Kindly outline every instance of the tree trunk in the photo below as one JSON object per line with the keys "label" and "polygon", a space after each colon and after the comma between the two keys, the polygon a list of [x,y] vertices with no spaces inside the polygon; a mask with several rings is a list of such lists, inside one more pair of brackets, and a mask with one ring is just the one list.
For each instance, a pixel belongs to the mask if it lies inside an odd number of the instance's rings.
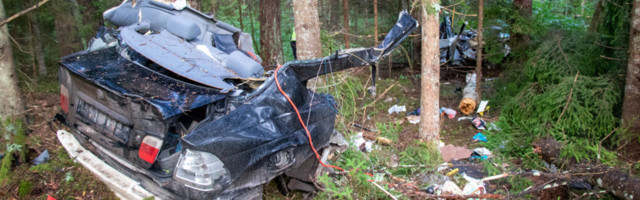
{"label": "tree trunk", "polygon": [[318,58],[322,56],[322,48],[320,38],[320,31],[318,13],[318,4],[317,0],[296,0],[292,2],[293,6],[295,30],[296,34],[297,52],[297,56],[299,60]]}
{"label": "tree trunk", "polygon": [[45,60],[45,56],[42,41],[41,33],[37,17],[32,14],[29,14],[28,17],[30,21],[32,27],[33,33],[32,42],[35,56],[38,66],[38,74],[42,76],[47,74],[47,70]]}
{"label": "tree trunk", "polygon": [[188,0],[188,2],[190,6],[191,7],[199,11],[201,11],[202,7],[201,8],[201,3],[200,1],[202,0]]}
{"label": "tree trunk", "polygon": [[[532,0],[513,0],[513,4],[515,8],[523,17],[527,19],[531,18],[532,14]],[[517,48],[527,46],[529,42],[530,38],[528,34],[520,33],[516,33],[510,43],[511,44],[510,46]]]}
{"label": "tree trunk", "polygon": [[60,54],[60,56],[64,56],[78,51],[82,49],[82,45],[75,19],[73,13],[68,11],[73,9],[70,3],[65,1],[58,1],[57,4],[50,4],[52,7],[52,12],[55,13],[55,33]]}
{"label": "tree trunk", "polygon": [[636,158],[640,157],[638,154],[640,149],[640,142],[638,142],[638,136],[640,136],[640,41],[637,39],[640,38],[640,23],[633,23],[639,21],[640,21],[640,2],[636,1],[633,1],[630,36],[629,47],[630,56],[629,57],[627,69],[626,82],[624,93],[622,111],[622,121],[623,127],[628,128],[628,133],[631,133],[635,141],[631,143],[626,148],[627,152],[636,155],[628,155]]}
{"label": "tree trunk", "polygon": [[[22,114],[23,108],[22,98],[20,96],[19,90],[17,86],[17,77],[15,73],[14,63],[12,49],[9,37],[8,27],[6,23],[0,29],[0,91],[3,93],[0,96],[0,101],[3,102],[0,107],[0,119],[4,119],[11,116],[17,116]],[[0,0],[0,19],[6,19],[3,1]]]}
{"label": "tree trunk", "polygon": [[238,3],[238,11],[239,15],[240,29],[243,30],[244,30],[243,17],[243,13],[242,9],[243,5],[243,0],[239,0],[237,1]]}
{"label": "tree trunk", "polygon": [[85,37],[84,32],[80,27],[84,25],[83,21],[83,17],[80,11],[80,6],[77,0],[69,0],[70,4],[70,9],[72,13],[75,23],[75,31],[77,32],[80,42],[80,48],[82,49],[86,48],[85,44],[87,44],[86,38],[89,38],[90,36]]}
{"label": "tree trunk", "polygon": [[483,0],[479,0],[478,11],[478,28],[477,33],[478,31],[477,40],[477,45],[476,52],[477,50],[476,67],[476,84],[477,102],[482,101],[482,81],[483,77],[482,70],[482,66],[483,44],[483,21],[484,17],[483,16]]}
{"label": "tree trunk", "polygon": [[378,45],[379,40],[378,39],[378,13],[377,0],[375,0],[373,1],[374,17],[374,45]]}
{"label": "tree trunk", "polygon": [[593,15],[591,19],[590,25],[588,29],[589,32],[593,33],[597,32],[598,27],[600,23],[601,17],[603,0],[599,0],[596,5]]}
{"label": "tree trunk", "polygon": [[[257,38],[256,37],[257,33],[256,34],[254,23],[255,3],[250,3],[249,7],[250,27],[251,34],[252,38]],[[256,51],[256,53],[260,55],[261,54],[260,49],[261,49],[261,45],[254,39],[253,42],[253,46]],[[278,16],[281,16],[280,11],[278,11]],[[257,3],[259,2],[255,2]]]}
{"label": "tree trunk", "polygon": [[350,48],[350,39],[348,33],[349,35],[349,0],[343,0],[343,32],[347,34],[344,34],[345,44],[345,48]]}
{"label": "tree trunk", "polygon": [[217,0],[211,0],[211,13],[213,13],[214,17],[217,15],[215,15],[217,12],[218,8],[218,4]]}
{"label": "tree trunk", "polygon": [[422,35],[421,44],[422,48],[421,55],[421,61],[422,65],[421,74],[421,111],[420,120],[421,118],[420,135],[421,139],[433,143],[439,141],[439,133],[440,129],[439,116],[439,76],[440,72],[439,55],[439,28],[438,24],[439,20],[438,13],[430,6],[438,3],[440,0],[423,0],[421,4],[422,13],[421,18],[421,27]]}
{"label": "tree trunk", "polygon": [[526,17],[531,17],[532,13],[532,0],[514,0],[514,2],[513,2],[515,7],[520,13],[522,15]]}
{"label": "tree trunk", "polygon": [[340,11],[340,0],[330,0],[330,18],[329,22],[331,25],[330,29],[331,31],[335,31],[339,25],[339,18],[341,14]]}
{"label": "tree trunk", "polygon": [[283,62],[283,57],[281,37],[281,26],[280,1],[274,0],[260,0],[260,11],[259,15],[260,27],[260,52],[263,60],[263,64],[265,67],[278,65],[279,63]]}

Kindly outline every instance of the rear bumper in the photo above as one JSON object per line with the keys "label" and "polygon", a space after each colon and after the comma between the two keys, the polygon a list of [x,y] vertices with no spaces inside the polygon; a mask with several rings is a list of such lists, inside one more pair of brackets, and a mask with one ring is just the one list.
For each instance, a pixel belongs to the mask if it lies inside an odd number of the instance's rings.
{"label": "rear bumper", "polygon": [[[113,168],[95,155],[80,145],[80,142],[76,139],[74,135],[67,131],[63,130],[57,130],[57,136],[60,142],[67,151],[69,155],[74,161],[79,163],[95,175],[113,191],[116,195],[122,199],[129,199],[133,200],[142,199],[154,196],[154,195],[142,187],[139,183]],[[159,199],[157,196],[155,199]]]}

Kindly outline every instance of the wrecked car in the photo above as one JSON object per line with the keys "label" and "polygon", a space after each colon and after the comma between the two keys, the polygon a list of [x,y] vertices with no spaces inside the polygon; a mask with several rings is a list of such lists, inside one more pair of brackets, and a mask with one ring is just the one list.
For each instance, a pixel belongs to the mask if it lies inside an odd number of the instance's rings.
{"label": "wrecked car", "polygon": [[[306,87],[307,81],[314,77],[360,66],[371,66],[374,70],[376,61],[388,54],[409,34],[418,27],[417,21],[403,11],[394,27],[378,47],[342,50],[323,58],[289,62],[273,71],[264,72],[259,56],[254,53],[250,35],[209,15],[177,3],[169,4],[151,0],[126,0],[120,5],[104,12],[104,18],[118,28],[101,28],[85,50],[63,57],[60,62],[59,75],[61,90],[61,120],[71,131],[58,131],[58,137],[71,156],[105,181],[113,181],[115,187],[128,193],[145,190],[157,197],[167,199],[261,199],[263,185],[276,178],[280,191],[299,190],[312,193],[317,190],[314,179],[321,167],[318,159],[326,160],[332,141],[342,136],[333,130],[337,109],[332,96],[313,92]],[[114,177],[129,177],[134,184],[124,183],[123,179],[109,180]],[[111,168],[115,169],[116,174],[103,175]]]}
{"label": "wrecked car", "polygon": [[[475,65],[477,53],[476,51],[477,41],[476,37],[477,35],[477,30],[467,29],[468,23],[464,22],[457,33],[454,33],[451,16],[445,16],[439,27],[440,38],[439,42],[440,60],[440,64],[447,64],[452,66]],[[498,26],[493,26],[488,29],[493,32],[498,31],[499,33],[497,34],[498,40],[501,44],[501,50],[505,58],[510,54],[510,48],[507,43],[510,37],[508,33],[502,33],[502,28]]]}

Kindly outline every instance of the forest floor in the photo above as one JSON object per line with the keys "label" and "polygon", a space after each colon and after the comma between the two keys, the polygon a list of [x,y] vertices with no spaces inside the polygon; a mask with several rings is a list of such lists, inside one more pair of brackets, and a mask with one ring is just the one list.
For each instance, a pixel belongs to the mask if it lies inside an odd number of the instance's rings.
{"label": "forest floor", "polygon": [[[371,72],[365,67],[353,71],[340,73],[335,77],[330,77],[329,81],[335,84],[325,91],[333,94],[341,106],[335,128],[344,134],[348,140],[359,132],[368,132],[352,126],[359,123],[362,127],[378,130],[367,133],[392,139],[391,145],[378,145],[370,152],[363,152],[364,157],[352,156],[353,149],[337,156],[334,164],[339,165],[351,162],[359,163],[366,162],[371,173],[385,171],[390,183],[401,181],[414,183],[418,189],[429,187],[432,176],[437,165],[444,162],[430,150],[424,148],[424,143],[420,142],[418,133],[419,125],[410,123],[406,120],[407,113],[387,114],[387,109],[394,105],[405,106],[408,114],[419,107],[420,77],[406,68],[390,70],[380,69],[381,78],[377,82],[378,96],[373,97],[366,92]],[[66,151],[60,144],[53,130],[61,128],[54,124],[50,126],[49,122],[59,110],[59,94],[27,92],[26,99],[30,114],[30,122],[27,146],[29,152],[27,161],[15,162],[9,183],[0,188],[0,198],[5,199],[44,199],[49,195],[57,199],[117,199],[109,189],[88,171],[68,157]],[[472,141],[472,137],[479,132],[472,125],[469,120],[456,120],[462,116],[459,112],[455,119],[441,118],[441,138],[442,142],[472,149],[483,146],[484,144]],[[441,74],[440,106],[457,110],[465,83],[465,73],[458,70],[443,70]],[[365,181],[366,186],[354,179],[347,178],[345,184],[345,179],[331,179],[338,185],[350,185],[354,188],[346,188],[355,199],[385,198],[384,194],[380,195],[380,191],[371,193],[368,189],[377,190]],[[493,162],[465,162],[455,165],[470,173],[480,173],[482,177],[488,175],[485,166],[498,166]],[[280,194],[273,182],[265,188],[265,199],[301,199],[305,196],[300,193]],[[491,69],[485,71],[484,95],[488,98],[494,91],[491,79],[500,75],[501,69]],[[499,105],[490,104],[491,108],[482,118],[488,123],[498,121]],[[45,150],[49,151],[51,158],[48,162],[37,166],[30,164],[31,160]],[[339,189],[329,187],[315,197],[321,199],[335,197],[337,192],[345,192],[345,188]],[[395,194],[403,194],[407,189],[395,188],[391,185],[383,185]],[[487,188],[490,192],[500,189],[505,185],[498,186],[494,185]],[[460,181],[460,187],[465,186],[459,173],[454,179]],[[547,181],[531,179],[534,183]]]}

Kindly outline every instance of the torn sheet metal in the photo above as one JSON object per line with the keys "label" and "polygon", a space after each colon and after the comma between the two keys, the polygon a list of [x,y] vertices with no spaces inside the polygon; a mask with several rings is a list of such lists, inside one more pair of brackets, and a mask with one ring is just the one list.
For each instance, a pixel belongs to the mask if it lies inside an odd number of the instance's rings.
{"label": "torn sheet metal", "polygon": [[[291,106],[277,88],[273,75],[265,83],[248,96],[244,104],[220,119],[207,118],[188,135],[182,139],[183,148],[215,153],[225,164],[231,174],[233,186],[225,186],[232,188],[248,188],[261,184],[276,172],[255,168],[269,164],[269,155],[295,147],[293,160],[302,160],[313,154],[309,146],[307,136]],[[339,53],[320,59],[289,62],[278,71],[278,77],[283,90],[291,99],[298,108],[309,129],[315,148],[320,149],[328,145],[330,136],[333,131],[337,107],[331,95],[314,93],[306,87],[306,80],[315,77],[320,69],[320,75],[365,65],[377,61],[385,51],[391,51],[397,44],[417,27],[417,22],[404,11],[393,32],[388,35],[382,48],[371,48]]]}
{"label": "torn sheet metal", "polygon": [[104,49],[84,54],[82,56],[72,55],[62,58],[61,64],[74,73],[95,84],[105,88],[135,99],[147,101],[161,112],[164,119],[180,114],[184,111],[191,110],[225,98],[227,96],[216,89],[204,87],[181,81],[164,75],[126,59],[117,52],[115,47]]}
{"label": "torn sheet metal", "polygon": [[158,34],[142,35],[129,28],[123,28],[120,33],[124,41],[132,48],[144,56],[162,66],[175,73],[192,80],[205,85],[221,89],[224,92],[234,89],[233,85],[223,81],[228,78],[237,79],[241,78],[234,72],[227,68],[217,59],[212,56],[209,48],[197,48],[195,44],[185,41],[178,37],[164,30]]}

